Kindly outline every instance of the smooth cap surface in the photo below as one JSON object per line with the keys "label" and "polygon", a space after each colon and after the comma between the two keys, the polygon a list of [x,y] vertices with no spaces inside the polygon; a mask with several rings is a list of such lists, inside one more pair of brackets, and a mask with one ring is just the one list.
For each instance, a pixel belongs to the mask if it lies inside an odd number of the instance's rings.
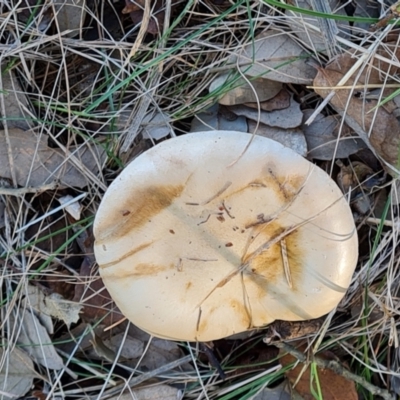
{"label": "smooth cap surface", "polygon": [[358,257],[358,244],[352,213],[339,188],[326,173],[291,150],[272,140],[256,136],[243,156],[239,158],[251,138],[250,134],[224,131],[211,131],[189,134],[165,141],[142,154],[126,167],[107,190],[96,216],[94,227],[96,257],[104,283],[123,314],[138,327],[156,336],[173,340],[210,341],[265,325],[276,320],[304,320],[318,317],[331,311],[342,298],[350,282]]}

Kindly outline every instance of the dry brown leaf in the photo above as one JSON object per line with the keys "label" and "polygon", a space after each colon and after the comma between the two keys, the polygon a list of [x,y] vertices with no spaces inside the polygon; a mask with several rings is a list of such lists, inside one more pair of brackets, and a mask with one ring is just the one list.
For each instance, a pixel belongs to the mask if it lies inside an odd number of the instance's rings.
{"label": "dry brown leaf", "polygon": [[[144,345],[143,341],[127,336],[125,338],[125,333],[119,333],[110,337],[106,335],[104,340],[102,337],[106,332],[101,332],[101,336],[94,331],[91,335],[90,346],[85,351],[90,358],[99,359],[103,359],[113,363],[118,353],[121,361],[131,360],[134,359],[136,363],[143,353],[144,349]],[[109,335],[112,332],[108,332]]]}
{"label": "dry brown leaf", "polygon": [[[88,185],[87,177],[72,162],[62,151],[48,147],[46,137],[37,135],[32,131],[23,131],[19,129],[9,129],[9,138],[10,148],[8,147],[5,132],[0,130],[0,173],[2,178],[12,179],[12,168],[15,173],[17,184],[24,187],[29,186],[38,186],[58,180],[61,186],[75,187],[82,188]],[[79,148],[72,146],[68,149],[79,162],[83,166],[95,174],[99,171],[99,167],[104,163],[106,156],[104,149],[99,145],[92,146],[79,146]],[[10,165],[9,151],[11,153],[14,165]]]}
{"label": "dry brown leaf", "polygon": [[[303,133],[301,129],[285,129],[273,127],[268,126],[263,124],[259,124],[256,134],[265,137],[269,138],[276,141],[280,143],[286,147],[290,148],[299,154],[305,157],[307,154],[307,144]],[[257,124],[255,121],[249,120],[248,123],[249,129],[249,133],[253,133],[256,128]]]}
{"label": "dry brown leaf", "polygon": [[359,189],[363,182],[370,176],[374,176],[374,171],[368,166],[361,162],[355,161],[348,166],[346,166],[339,162],[340,172],[338,173],[337,180],[338,185],[346,195],[350,190],[353,191]]}
{"label": "dry brown leaf", "polygon": [[230,109],[217,103],[208,108],[200,113],[195,115],[191,122],[191,127],[190,132],[199,132],[213,130],[226,130],[244,132],[248,132],[247,118],[238,116],[228,110]]}
{"label": "dry brown leaf", "polygon": [[270,29],[257,36],[254,42],[247,45],[239,55],[230,57],[228,61],[229,64],[244,64],[242,71],[249,76],[262,76],[267,79],[275,80],[281,82],[304,84],[310,84],[316,75],[316,69],[310,64],[311,56],[291,38],[287,32]]}
{"label": "dry brown leaf", "polygon": [[[128,0],[125,1],[126,5],[122,11],[121,10],[122,14],[126,14],[137,11],[141,10],[141,7],[136,4],[132,3]],[[143,3],[142,6],[143,8],[144,6],[144,2],[140,2]]]}
{"label": "dry brown leaf", "polygon": [[[400,48],[396,42],[383,43],[371,57],[368,62],[364,62],[360,69],[354,74],[353,78],[361,72],[356,82],[359,84],[365,83],[374,84],[382,83],[388,76],[392,76],[398,73],[399,68],[392,63],[383,61],[374,55],[377,55],[389,60],[398,60],[400,57]],[[327,69],[334,70],[344,74],[354,65],[359,57],[348,53],[342,53],[333,58],[327,66]]]}
{"label": "dry brown leaf", "polygon": [[[355,383],[337,374],[329,369],[322,369],[318,367],[317,368],[318,377],[322,393],[322,398],[325,400],[358,400],[358,396],[356,390]],[[295,388],[298,393],[302,396],[304,400],[316,400],[311,391],[311,374],[309,365],[302,374],[303,364],[299,363],[295,368],[288,370],[285,374],[293,386],[297,382]],[[287,366],[297,361],[297,359],[291,355],[287,354],[280,358],[280,361],[283,366]],[[331,354],[327,352],[318,354],[319,358],[329,359],[333,358]]]}
{"label": "dry brown leaf", "polygon": [[[289,107],[290,106],[291,96],[287,90],[283,89],[274,97],[272,99],[260,102],[260,108],[265,111],[271,111],[285,109]],[[247,107],[258,109],[258,104],[256,103],[245,103],[244,105],[249,106]]]}
{"label": "dry brown leaf", "polygon": [[[313,159],[326,160],[331,160],[335,158],[346,158],[351,155],[366,147],[366,146],[362,140],[350,134],[350,130],[347,125],[344,124],[341,130],[340,138],[338,141],[340,122],[337,117],[331,115],[331,116],[324,117],[323,115],[319,114],[310,125],[303,124],[302,128],[308,145],[308,157]],[[303,110],[305,120],[313,114],[314,110]]]}
{"label": "dry brown leaf", "polygon": [[358,214],[364,215],[371,212],[371,209],[373,209],[372,202],[368,193],[368,185],[373,184],[379,185],[378,179],[374,179],[374,171],[368,166],[362,163],[363,162],[353,161],[349,166],[345,166],[342,162],[337,161],[337,163],[341,169],[337,176],[337,181],[338,185],[345,194],[351,194],[351,205],[353,209],[358,212]]}
{"label": "dry brown leaf", "polygon": [[[345,117],[346,122],[367,144],[375,153],[388,163],[394,166],[398,163],[400,144],[400,126],[398,121],[395,116],[389,113],[384,107],[380,107],[373,111],[370,111],[379,103],[375,100],[371,100],[367,101],[361,98],[356,97],[356,93],[346,89],[339,89],[330,101],[330,103],[339,114]],[[329,69],[320,69],[314,81],[314,87],[334,87],[342,79],[344,71],[342,73]],[[314,89],[324,99],[331,91],[331,89]],[[354,80],[349,80],[346,85],[352,85]],[[385,95],[389,95],[389,89]]]}
{"label": "dry brown leaf", "polygon": [[67,325],[68,329],[72,323],[76,323],[79,319],[79,314],[82,307],[81,305],[70,301],[65,300],[62,296],[57,293],[53,293],[45,298],[45,308],[41,311],[56,318],[63,321]]}
{"label": "dry brown leaf", "polygon": [[[99,359],[98,355],[94,349],[94,337],[99,337],[103,341],[109,338],[115,332],[114,329],[105,332],[107,326],[100,324],[93,324],[93,325],[83,322],[81,322],[68,331],[66,331],[58,338],[56,348],[61,350],[68,354],[76,352],[77,341],[70,341],[71,337],[75,338],[79,338],[79,351],[84,352],[89,357]],[[116,330],[121,326],[117,325]]]}
{"label": "dry brown leaf", "polygon": [[300,109],[300,105],[292,99],[291,103],[289,108],[282,110],[277,110],[269,112],[261,110],[260,117],[257,110],[244,106],[245,105],[230,106],[229,109],[237,115],[244,116],[251,120],[256,121],[260,118],[260,122],[266,125],[274,127],[278,127],[283,129],[287,129],[299,127],[301,125],[303,117],[303,113]]}
{"label": "dry brown leaf", "polygon": [[[250,102],[263,101],[268,100],[276,96],[282,90],[282,83],[268,79],[259,78],[248,81],[243,78],[239,78],[234,84],[235,87],[224,94],[222,98],[219,99],[219,103],[223,105],[236,105]],[[208,91],[212,92],[222,89],[231,75],[228,72],[217,77],[211,84]]]}

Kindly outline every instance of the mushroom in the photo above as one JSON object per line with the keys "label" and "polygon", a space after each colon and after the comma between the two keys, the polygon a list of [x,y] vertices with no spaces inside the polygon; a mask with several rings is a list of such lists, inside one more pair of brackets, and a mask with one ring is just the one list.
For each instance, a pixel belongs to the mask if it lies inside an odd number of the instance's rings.
{"label": "mushroom", "polygon": [[255,136],[246,151],[251,135],[245,133],[225,131],[210,131],[188,134],[162,142],[133,160],[112,183],[101,202],[94,224],[95,254],[104,283],[122,313],[138,327],[157,337],[174,340],[210,341],[269,324],[276,319],[291,321],[318,318],[334,309],[347,291],[358,259],[358,241],[351,211],[343,195],[333,180],[322,170],[291,150],[267,138]]}

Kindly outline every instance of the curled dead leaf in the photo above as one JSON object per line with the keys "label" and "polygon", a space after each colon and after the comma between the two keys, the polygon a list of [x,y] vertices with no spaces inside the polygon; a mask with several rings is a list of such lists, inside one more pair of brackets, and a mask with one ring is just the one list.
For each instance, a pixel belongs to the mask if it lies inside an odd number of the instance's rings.
{"label": "curled dead leaf", "polygon": [[285,129],[289,129],[298,127],[302,124],[303,114],[300,108],[300,104],[295,101],[292,98],[289,108],[281,110],[277,110],[269,112],[262,109],[259,116],[258,110],[241,105],[232,106],[228,109],[237,115],[244,116],[250,120],[257,121],[258,119],[262,123],[269,126],[274,127]]}
{"label": "curled dead leaf", "polygon": [[[272,99],[260,102],[260,108],[265,111],[271,111],[285,109],[289,107],[290,105],[291,100],[291,96],[289,92],[284,89],[283,89],[274,97]],[[255,103],[245,103],[246,106],[257,109],[259,104]]]}
{"label": "curled dead leaf", "polygon": [[[298,393],[301,395],[304,400],[314,400],[313,390],[315,390],[315,379],[317,374],[322,394],[322,398],[325,400],[358,400],[358,396],[356,390],[355,383],[337,374],[332,369],[322,369],[315,366],[314,371],[311,373],[311,365],[304,369],[303,364],[299,363],[293,368],[288,370],[285,374]],[[290,354],[285,354],[280,359],[282,366],[288,366],[298,360]],[[333,358],[333,354],[328,352],[323,352],[318,355],[318,357],[328,360]]]}
{"label": "curled dead leaf", "polygon": [[[383,107],[377,107],[379,101],[375,100],[366,100],[359,97],[355,91],[348,89],[338,89],[330,101],[330,103],[337,112],[344,117],[347,124],[358,134],[377,156],[392,166],[397,166],[398,162],[400,145],[400,127],[399,122],[395,116],[391,114]],[[323,98],[327,97],[340,80],[343,78],[345,71],[340,72],[327,68],[325,69],[319,69],[318,73],[314,81],[315,91]],[[353,79],[349,79],[346,85],[350,86],[355,83]],[[386,96],[390,94],[389,88],[384,95]],[[324,90],[320,87],[328,87]]]}
{"label": "curled dead leaf", "polygon": [[[354,76],[357,76],[357,83],[360,84],[366,83],[371,84],[379,84],[386,80],[388,76],[392,76],[398,73],[399,67],[390,60],[400,60],[400,48],[396,42],[383,43],[374,53],[372,53],[369,59],[360,66]],[[340,54],[333,58],[327,66],[328,69],[343,73],[346,73],[357,61],[360,55],[349,53],[343,53],[345,54]]]}

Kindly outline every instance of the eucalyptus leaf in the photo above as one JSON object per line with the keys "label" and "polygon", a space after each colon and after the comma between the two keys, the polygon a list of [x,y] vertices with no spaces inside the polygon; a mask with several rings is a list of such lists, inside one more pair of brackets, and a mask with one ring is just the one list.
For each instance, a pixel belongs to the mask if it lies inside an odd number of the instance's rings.
{"label": "eucalyptus leaf", "polygon": [[316,65],[311,55],[295,42],[287,32],[269,29],[258,36],[253,43],[248,44],[238,55],[231,56],[228,63],[235,65],[239,64],[243,73],[248,76],[257,76],[276,81],[297,84],[311,84],[317,73]]}
{"label": "eucalyptus leaf", "polygon": [[2,400],[14,400],[23,396],[29,391],[33,383],[33,379],[38,377],[35,371],[33,362],[26,352],[15,346],[11,351],[8,351],[3,348],[0,348],[0,358],[2,362],[0,370],[0,391]]}

